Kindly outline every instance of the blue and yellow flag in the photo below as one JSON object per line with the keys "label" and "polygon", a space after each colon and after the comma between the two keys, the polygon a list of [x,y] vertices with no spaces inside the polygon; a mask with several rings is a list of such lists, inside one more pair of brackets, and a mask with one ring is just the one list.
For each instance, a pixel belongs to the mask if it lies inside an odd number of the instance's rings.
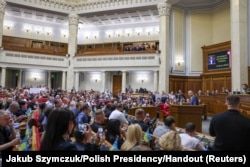
{"label": "blue and yellow flag", "polygon": [[149,128],[148,128],[144,136],[144,141],[147,142],[148,142],[152,140],[152,136],[150,135]]}
{"label": "blue and yellow flag", "polygon": [[25,137],[24,137],[19,147],[19,151],[29,151],[29,147],[27,142],[27,138]]}
{"label": "blue and yellow flag", "polygon": [[28,141],[31,137],[31,130],[28,124],[26,126],[25,136]]}
{"label": "blue and yellow flag", "polygon": [[119,151],[118,144],[118,138],[116,138],[115,142],[113,144],[110,149],[110,151]]}
{"label": "blue and yellow flag", "polygon": [[31,110],[32,109],[28,108],[25,113],[28,117],[29,119],[31,115]]}

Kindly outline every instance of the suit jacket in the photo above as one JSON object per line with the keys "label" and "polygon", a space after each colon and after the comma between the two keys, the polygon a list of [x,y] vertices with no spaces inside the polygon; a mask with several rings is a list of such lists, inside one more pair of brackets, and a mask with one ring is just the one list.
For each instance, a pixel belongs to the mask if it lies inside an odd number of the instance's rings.
{"label": "suit jacket", "polygon": [[199,105],[199,101],[197,97],[198,96],[193,95],[190,100],[190,105]]}

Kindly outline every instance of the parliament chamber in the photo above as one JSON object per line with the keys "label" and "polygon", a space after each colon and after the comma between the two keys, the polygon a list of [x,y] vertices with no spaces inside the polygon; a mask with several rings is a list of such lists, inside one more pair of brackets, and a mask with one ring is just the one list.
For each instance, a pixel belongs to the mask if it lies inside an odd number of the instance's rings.
{"label": "parliament chamber", "polygon": [[[35,0],[25,1],[0,0],[0,65],[1,69],[0,78],[0,97],[5,104],[10,97],[14,101],[23,95],[28,102],[30,95],[42,96],[46,94],[43,103],[51,97],[60,96],[61,100],[67,98],[75,102],[81,101],[95,107],[99,97],[103,98],[100,105],[106,105],[105,100],[114,102],[116,97],[121,104],[134,98],[140,102],[155,95],[155,100],[171,93],[177,94],[181,91],[185,97],[189,99],[188,91],[192,90],[199,100],[199,105],[193,106],[186,101],[180,102],[171,102],[169,106],[169,115],[174,117],[179,133],[184,133],[186,122],[195,122],[197,132],[196,137],[207,146],[213,144],[215,138],[202,132],[202,121],[203,121],[227,110],[225,103],[227,95],[237,93],[240,98],[240,113],[246,117],[250,118],[250,94],[242,94],[242,84],[250,85],[250,53],[246,37],[250,32],[250,27],[247,21],[250,5],[246,0],[234,0],[228,1],[220,0],[212,1],[202,0],[198,1],[192,0],[188,3],[184,0],[165,2],[158,0],[145,0],[144,3],[133,0],[107,1],[103,0],[99,2],[62,0],[59,4],[57,0]],[[40,126],[38,122],[40,111],[32,110],[28,115],[27,126],[20,129],[22,137],[27,139],[14,150],[32,150],[36,151],[40,149]],[[153,121],[153,128],[164,123],[164,112],[155,105],[144,107],[141,103],[140,106],[130,107],[125,113],[127,120],[135,120],[135,110],[141,108],[148,113]],[[154,141],[159,139],[151,134],[153,138],[149,145],[154,150]],[[111,148],[113,143],[105,141],[106,147]],[[239,15],[233,15],[240,10]],[[42,94],[43,90],[48,92]]]}

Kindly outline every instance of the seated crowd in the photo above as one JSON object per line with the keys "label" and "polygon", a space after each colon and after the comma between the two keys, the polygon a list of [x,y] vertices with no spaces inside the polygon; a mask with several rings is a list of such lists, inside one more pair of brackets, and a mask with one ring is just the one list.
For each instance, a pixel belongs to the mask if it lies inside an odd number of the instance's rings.
{"label": "seated crowd", "polygon": [[[26,110],[30,109],[39,113],[38,125],[41,136],[41,147],[37,150],[68,150],[87,151],[110,150],[130,151],[143,150],[147,151],[152,150],[178,151],[185,150],[193,150],[206,151],[205,146],[200,140],[196,138],[196,130],[195,126],[192,122],[186,123],[185,132],[181,133],[175,126],[175,118],[166,113],[163,121],[160,125],[154,124],[153,129],[151,124],[150,117],[144,112],[143,108],[137,108],[134,115],[129,118],[127,111],[131,108],[136,106],[132,104],[136,102],[140,103],[135,107],[157,106],[164,104],[168,104],[169,96],[153,102],[152,96],[145,98],[140,98],[134,97],[128,94],[115,95],[109,94],[109,97],[104,93],[83,91],[72,93],[60,90],[54,92],[46,91],[39,94],[30,94],[28,89],[13,90],[5,100],[3,104],[3,108],[0,112],[0,151],[11,150],[22,141],[16,135],[15,130],[27,122]],[[185,97],[180,90],[179,96]]]}

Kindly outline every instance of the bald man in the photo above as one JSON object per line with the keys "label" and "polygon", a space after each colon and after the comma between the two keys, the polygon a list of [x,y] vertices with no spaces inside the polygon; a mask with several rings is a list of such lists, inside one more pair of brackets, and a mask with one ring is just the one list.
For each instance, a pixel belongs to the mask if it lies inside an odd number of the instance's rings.
{"label": "bald man", "polygon": [[188,94],[190,98],[190,103],[189,101],[190,105],[199,105],[199,101],[197,97],[197,95],[196,97],[191,89],[190,91],[189,89]]}

